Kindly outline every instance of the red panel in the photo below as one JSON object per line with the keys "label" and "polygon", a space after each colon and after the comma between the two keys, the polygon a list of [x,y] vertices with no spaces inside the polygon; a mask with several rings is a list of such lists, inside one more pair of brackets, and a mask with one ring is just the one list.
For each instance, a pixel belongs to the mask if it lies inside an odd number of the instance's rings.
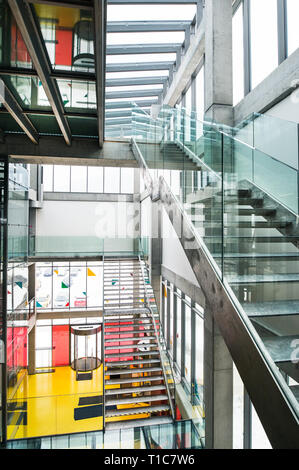
{"label": "red panel", "polygon": [[23,367],[27,367],[28,362],[27,357],[27,327],[17,327],[13,328],[9,327],[7,330],[7,363],[8,367],[14,367],[12,368]]}
{"label": "red panel", "polygon": [[13,62],[17,61],[26,63],[30,63],[31,59],[26,46],[20,32],[17,28],[15,23],[13,22],[12,21],[11,32],[11,59]]}
{"label": "red panel", "polygon": [[53,366],[62,366],[69,365],[69,325],[56,325],[52,327],[52,348],[53,346],[52,355],[52,362]]}
{"label": "red panel", "polygon": [[56,40],[57,42],[55,52],[55,61],[56,65],[60,65],[71,66],[72,64],[72,31],[62,30],[56,30]]}
{"label": "red panel", "polygon": [[13,363],[12,354],[12,329],[13,328],[9,327],[7,329],[7,363],[8,367],[12,367]]}
{"label": "red panel", "polygon": [[14,349],[15,365],[23,367],[27,367],[28,362],[27,361],[27,327],[17,327],[19,328],[14,328],[14,342],[15,344]]}

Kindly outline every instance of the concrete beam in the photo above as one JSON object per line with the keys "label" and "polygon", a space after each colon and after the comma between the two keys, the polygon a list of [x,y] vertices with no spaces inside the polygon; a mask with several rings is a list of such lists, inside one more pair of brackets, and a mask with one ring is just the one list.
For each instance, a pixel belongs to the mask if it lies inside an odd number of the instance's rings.
{"label": "concrete beam", "polygon": [[[107,109],[116,109],[133,108],[135,104],[131,102],[133,101],[122,101],[118,102],[106,102],[105,107]],[[138,100],[137,103],[139,107],[149,107],[153,105],[158,103],[158,100]]]}
{"label": "concrete beam", "polygon": [[133,194],[120,194],[122,195],[117,194],[97,193],[75,193],[69,192],[71,193],[63,192],[44,192],[44,201],[85,201],[108,202],[133,202]]}
{"label": "concrete beam", "polygon": [[143,54],[176,53],[180,49],[182,45],[177,43],[166,44],[160,43],[162,44],[133,44],[115,45],[111,45],[107,46],[106,51],[106,55],[113,55],[134,54]]}
{"label": "concrete beam", "polygon": [[189,82],[192,75],[203,57],[204,50],[205,24],[204,17],[194,35],[191,36],[189,48],[181,59],[181,63],[178,69],[174,74],[172,82],[165,96],[163,103],[170,106],[174,106]]}
{"label": "concrete beam", "polygon": [[264,113],[276,104],[291,94],[295,89],[299,87],[299,49],[298,49],[283,62],[267,77],[256,87],[241,101],[234,108],[234,124],[236,125],[245,119],[254,112]]}
{"label": "concrete beam", "polygon": [[173,21],[113,21],[107,23],[107,33],[117,33],[122,32],[126,33],[133,32],[151,32],[155,31],[159,32],[166,31],[183,31],[192,23],[189,21]]}
{"label": "concrete beam", "polygon": [[108,166],[117,167],[137,167],[137,163],[131,150],[129,142],[105,141],[102,149],[99,148],[97,139],[73,139],[71,146],[67,147],[60,137],[41,136],[37,145],[33,144],[23,135],[10,134],[6,136],[5,143],[0,143],[0,153],[9,156],[16,162],[39,164],[46,163],[51,164],[74,165]]}
{"label": "concrete beam", "polygon": [[106,92],[106,99],[119,99],[126,98],[145,97],[149,97],[153,96],[155,97],[160,95],[163,90],[162,88],[160,89],[149,89],[134,91],[128,91],[110,92]]}
{"label": "concrete beam", "polygon": [[113,72],[134,71],[139,71],[162,70],[168,70],[173,66],[173,62],[169,61],[162,61],[160,62],[153,62],[131,63],[120,63],[114,64],[116,63],[107,64],[106,67],[106,72],[110,72],[109,73]]}
{"label": "concrete beam", "polygon": [[138,85],[149,85],[162,84],[162,85],[168,80],[167,76],[160,76],[155,77],[126,78],[108,79],[106,81],[106,86],[109,87],[133,86]]}

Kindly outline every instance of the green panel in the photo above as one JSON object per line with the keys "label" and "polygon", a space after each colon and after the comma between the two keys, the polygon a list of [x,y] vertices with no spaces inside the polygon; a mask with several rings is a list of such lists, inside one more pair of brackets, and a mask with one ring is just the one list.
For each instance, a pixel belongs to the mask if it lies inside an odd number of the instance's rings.
{"label": "green panel", "polygon": [[72,135],[95,137],[97,138],[98,134],[98,129],[97,118],[73,117],[68,117],[68,121],[71,129]]}
{"label": "green panel", "polygon": [[9,113],[0,113],[0,130],[1,128],[4,132],[7,131],[19,132],[24,133],[23,131],[16,122],[13,118]]}
{"label": "green panel", "polygon": [[56,134],[57,134],[61,135],[61,131],[54,116],[46,115],[38,115],[30,114],[28,116],[34,126],[39,133]]}

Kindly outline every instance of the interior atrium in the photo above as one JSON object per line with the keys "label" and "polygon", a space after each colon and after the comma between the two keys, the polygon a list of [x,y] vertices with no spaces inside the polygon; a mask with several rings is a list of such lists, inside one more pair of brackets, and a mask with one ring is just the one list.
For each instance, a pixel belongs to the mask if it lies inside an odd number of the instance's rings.
{"label": "interior atrium", "polygon": [[0,0],[0,368],[0,444],[6,449],[299,449],[299,39],[299,0]]}

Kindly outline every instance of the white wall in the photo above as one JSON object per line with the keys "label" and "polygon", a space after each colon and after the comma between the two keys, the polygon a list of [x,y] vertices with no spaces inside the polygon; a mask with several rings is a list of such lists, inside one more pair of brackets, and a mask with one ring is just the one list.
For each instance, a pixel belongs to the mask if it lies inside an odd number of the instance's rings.
{"label": "white wall", "polygon": [[44,201],[43,208],[37,211],[36,235],[41,238],[56,237],[83,237],[106,239],[125,239],[126,245],[130,250],[133,245],[133,238],[140,235],[134,233],[134,225],[133,221],[134,205],[132,202],[107,202],[85,201]]}
{"label": "white wall", "polygon": [[299,123],[299,88],[297,88],[293,93],[280,102],[265,113],[267,115],[271,116],[276,117],[297,123]]}
{"label": "white wall", "polygon": [[162,264],[166,267],[179,275],[193,284],[197,286],[199,285],[192,269],[183,249],[175,231],[164,208],[162,210]]}

